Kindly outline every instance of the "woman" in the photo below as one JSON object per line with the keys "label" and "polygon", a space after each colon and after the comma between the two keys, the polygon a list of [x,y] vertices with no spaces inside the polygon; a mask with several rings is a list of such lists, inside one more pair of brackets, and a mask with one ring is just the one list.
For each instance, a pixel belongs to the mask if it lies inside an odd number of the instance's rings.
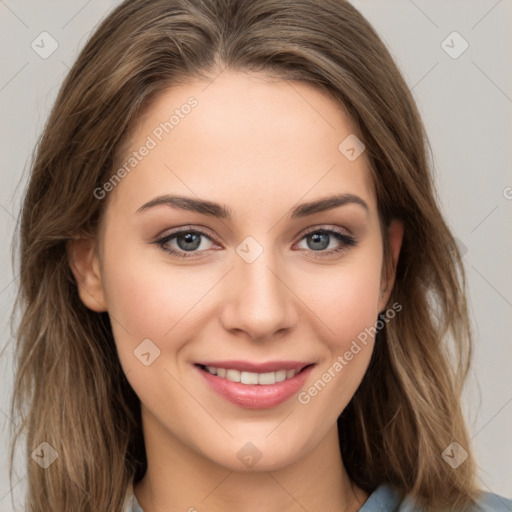
{"label": "woman", "polygon": [[[156,512],[167,510],[344,510],[479,510],[499,510],[511,502],[479,490],[475,483],[475,462],[460,406],[460,393],[469,367],[471,340],[466,303],[464,273],[457,246],[438,209],[427,160],[424,129],[407,86],[378,36],[356,9],[344,1],[211,0],[205,1],[134,0],[124,2],[103,21],[77,59],[60,92],[39,145],[21,215],[21,268],[19,304],[24,308],[18,334],[19,362],[12,408],[19,411],[30,451],[28,510]],[[453,366],[444,351],[449,336],[458,359]],[[30,404],[26,418],[20,407]]]}

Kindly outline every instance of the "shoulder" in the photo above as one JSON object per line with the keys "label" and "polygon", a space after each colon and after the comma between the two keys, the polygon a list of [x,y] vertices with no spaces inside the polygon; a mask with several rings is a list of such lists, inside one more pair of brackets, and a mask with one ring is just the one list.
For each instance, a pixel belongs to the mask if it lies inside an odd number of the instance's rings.
{"label": "shoulder", "polygon": [[[358,512],[421,512],[421,510],[410,497],[403,498],[390,486],[383,484],[378,487],[369,497],[362,507]],[[472,512],[512,512],[512,501],[494,493],[482,492],[478,502],[472,510]],[[133,485],[130,485],[126,493],[125,501],[123,505],[122,512],[144,512],[135,497],[133,490]]]}
{"label": "shoulder", "polygon": [[[369,497],[359,512],[421,512],[421,510],[410,497],[402,498],[399,493],[390,486],[383,484],[378,487]],[[482,491],[479,501],[473,508],[471,512],[512,512],[512,501],[496,494]]]}
{"label": "shoulder", "polygon": [[125,498],[122,509],[122,512],[144,512],[137,500],[134,493],[133,487],[133,483],[130,483],[125,494]]}
{"label": "shoulder", "polygon": [[483,492],[479,502],[476,510],[479,512],[512,512],[512,500],[506,498],[502,496],[493,493]]}

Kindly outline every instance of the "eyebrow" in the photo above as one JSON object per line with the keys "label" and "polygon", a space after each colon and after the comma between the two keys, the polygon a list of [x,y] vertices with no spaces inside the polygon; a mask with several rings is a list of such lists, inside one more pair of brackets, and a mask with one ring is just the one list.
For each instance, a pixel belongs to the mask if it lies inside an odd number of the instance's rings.
{"label": "eyebrow", "polygon": [[[137,210],[137,214],[154,207],[163,205],[184,210],[191,211],[210,216],[223,219],[230,219],[234,216],[231,211],[227,206],[206,200],[193,198],[184,196],[168,195],[162,195],[156,197],[143,205]],[[338,194],[314,201],[302,204],[292,209],[289,213],[291,219],[302,218],[313,214],[330,210],[339,207],[351,204],[355,204],[360,206],[367,212],[369,212],[369,208],[366,202],[358,196],[351,194]]]}

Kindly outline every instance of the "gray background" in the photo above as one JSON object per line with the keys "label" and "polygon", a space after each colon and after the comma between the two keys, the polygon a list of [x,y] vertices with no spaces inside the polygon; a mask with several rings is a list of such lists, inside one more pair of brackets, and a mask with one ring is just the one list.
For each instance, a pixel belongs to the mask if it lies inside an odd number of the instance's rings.
{"label": "gray background", "polygon": [[[512,497],[512,390],[511,381],[512,345],[510,335],[512,324],[512,273],[510,269],[512,250],[511,224],[512,202],[512,174],[510,169],[512,140],[512,59],[512,0],[352,0],[381,35],[397,61],[417,101],[428,131],[434,154],[436,178],[445,215],[462,248],[469,281],[471,311],[475,334],[474,367],[466,389],[464,408],[480,466],[479,482],[482,488]],[[102,0],[47,1],[25,0],[0,0],[1,73],[0,80],[1,149],[0,226],[3,243],[0,247],[0,322],[3,327],[1,346],[9,346],[0,361],[1,388],[0,397],[0,511],[12,510],[7,471],[9,400],[12,387],[13,341],[9,333],[8,321],[17,284],[17,275],[11,265],[10,246],[27,174],[30,155],[63,79],[78,52],[95,26],[119,2]],[[30,45],[45,30],[58,42],[58,48],[44,60]],[[454,59],[443,49],[442,42],[456,30],[470,47]],[[23,456],[20,450],[15,480],[15,504],[20,503],[26,484]],[[464,41],[452,36],[443,46],[453,54],[460,52]],[[47,38],[46,51],[51,46]]]}

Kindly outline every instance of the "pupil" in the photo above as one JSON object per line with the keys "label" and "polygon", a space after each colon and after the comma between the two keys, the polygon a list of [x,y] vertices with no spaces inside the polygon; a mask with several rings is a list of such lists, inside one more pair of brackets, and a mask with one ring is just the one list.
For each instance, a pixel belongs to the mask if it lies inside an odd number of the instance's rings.
{"label": "pupil", "polygon": [[329,235],[326,233],[317,233],[310,235],[310,237],[309,237],[312,242],[312,248],[310,244],[310,248],[315,249],[324,249],[328,247],[329,243]]}
{"label": "pupil", "polygon": [[[199,234],[195,233],[188,233],[177,237],[177,242],[180,249],[187,251],[193,250],[198,248],[200,244],[201,239]],[[181,239],[185,241],[184,243],[180,243]]]}

